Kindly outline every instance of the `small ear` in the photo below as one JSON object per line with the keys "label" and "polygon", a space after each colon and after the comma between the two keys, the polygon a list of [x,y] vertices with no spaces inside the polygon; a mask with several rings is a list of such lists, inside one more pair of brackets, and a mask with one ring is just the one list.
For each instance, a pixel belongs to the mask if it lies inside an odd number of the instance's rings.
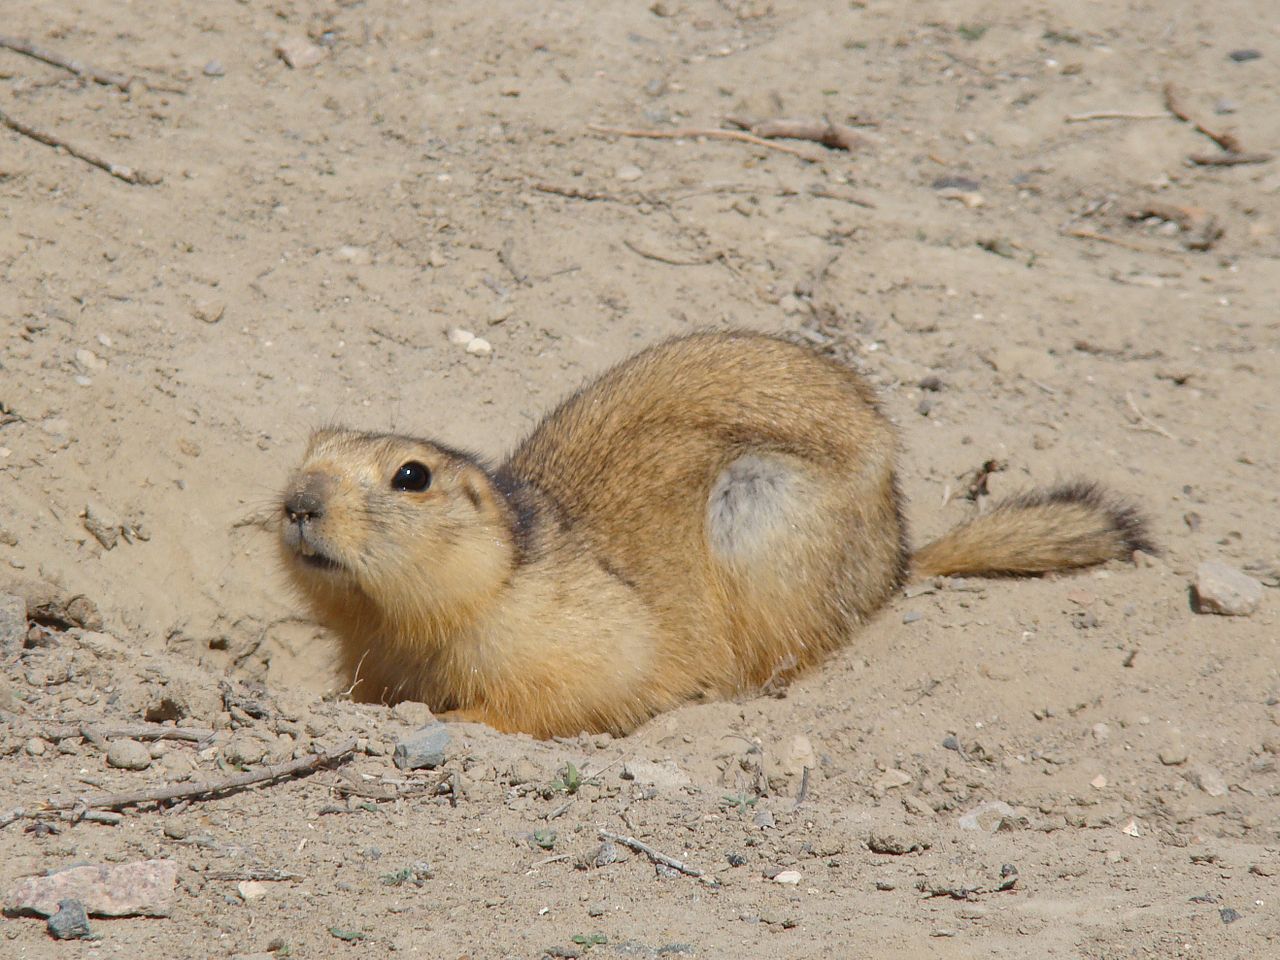
{"label": "small ear", "polygon": [[460,479],[460,489],[475,509],[479,512],[488,512],[494,508],[494,494],[489,479],[479,470],[473,467],[467,467]]}

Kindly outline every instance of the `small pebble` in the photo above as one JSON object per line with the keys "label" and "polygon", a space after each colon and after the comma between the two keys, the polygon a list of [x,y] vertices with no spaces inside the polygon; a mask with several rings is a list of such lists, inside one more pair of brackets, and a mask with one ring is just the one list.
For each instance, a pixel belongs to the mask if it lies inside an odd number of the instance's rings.
{"label": "small pebble", "polygon": [[77,899],[65,899],[60,902],[57,910],[47,921],[48,932],[56,939],[62,940],[75,939],[87,939],[93,936],[84,905]]}
{"label": "small pebble", "polygon": [[1198,566],[1193,587],[1197,612],[1234,616],[1248,616],[1257,610],[1263,598],[1263,587],[1261,582],[1226,564],[1212,560],[1203,562]]}
{"label": "small pebble", "polygon": [[930,843],[921,839],[894,834],[884,833],[874,833],[869,836],[867,841],[868,849],[874,853],[898,856],[921,851],[929,847]]}
{"label": "small pebble", "polygon": [[436,767],[444,762],[450,739],[450,734],[445,724],[435,721],[396,743],[393,754],[393,762],[398,769],[407,770]]}
{"label": "small pebble", "polygon": [[1204,765],[1200,765],[1189,771],[1188,777],[1197,787],[1210,796],[1217,797],[1226,795],[1229,791],[1228,786],[1220,773],[1214,768]]}
{"label": "small pebble", "polygon": [[24,749],[27,755],[34,757],[42,756],[46,752],[47,746],[44,740],[34,737],[27,740],[24,745]]}
{"label": "small pebble", "polygon": [[243,767],[252,766],[262,762],[266,753],[266,744],[255,737],[245,736],[234,736],[223,749],[223,758],[230,764]]}
{"label": "small pebble", "polygon": [[623,859],[622,853],[616,844],[611,841],[604,841],[600,845],[595,854],[592,863],[596,868],[600,868],[611,865],[618,862]]}
{"label": "small pebble", "polygon": [[143,744],[133,739],[117,739],[110,744],[107,754],[107,762],[109,766],[120,769],[140,771],[146,769],[150,766],[152,759],[149,749]]}
{"label": "small pebble", "polygon": [[961,830],[971,830],[995,834],[1007,820],[1013,820],[1016,816],[1016,811],[1007,803],[997,800],[983,802],[958,818],[957,823]]}
{"label": "small pebble", "polygon": [[357,265],[369,265],[373,259],[371,254],[366,248],[350,245],[344,245],[337,248],[335,255],[339,260]]}
{"label": "small pebble", "polygon": [[640,179],[643,175],[643,171],[639,167],[632,165],[625,165],[616,169],[615,176],[618,180],[625,182],[632,182]]}
{"label": "small pebble", "polygon": [[879,792],[885,792],[889,790],[905,786],[911,783],[912,779],[910,775],[900,769],[890,768],[873,781],[873,788]]}
{"label": "small pebble", "polygon": [[802,878],[801,873],[795,870],[783,870],[777,874],[772,878],[774,882],[782,884],[790,884],[795,885],[799,884]]}
{"label": "small pebble", "polygon": [[449,342],[457,346],[461,346],[465,347],[476,339],[476,335],[470,331],[460,327],[456,327],[449,330],[448,335]]}
{"label": "small pebble", "polygon": [[304,37],[291,37],[280,41],[276,48],[277,55],[292,69],[307,69],[315,66],[325,59],[326,53],[324,49]]}
{"label": "small pebble", "polygon": [[1228,54],[1230,60],[1238,63],[1251,61],[1262,58],[1262,54],[1258,49],[1246,48],[1232,51]]}
{"label": "small pebble", "polygon": [[1188,751],[1180,740],[1174,740],[1159,750],[1158,757],[1162,764],[1168,766],[1175,766],[1183,764],[1188,760]]}
{"label": "small pebble", "polygon": [[214,299],[202,299],[197,301],[192,308],[192,316],[201,322],[212,325],[218,323],[224,316],[226,309],[226,305],[223,301]]}
{"label": "small pebble", "polygon": [[107,362],[96,355],[93,351],[81,348],[75,352],[75,359],[78,365],[87,371],[99,371],[103,369],[107,366]]}
{"label": "small pebble", "polygon": [[923,614],[917,611],[909,611],[903,615],[902,622],[905,624],[910,624],[923,619]]}
{"label": "small pebble", "polygon": [[1227,907],[1219,910],[1221,921],[1225,924],[1230,924],[1242,918],[1242,914],[1232,908]]}
{"label": "small pebble", "polygon": [[945,175],[935,179],[931,185],[934,190],[955,190],[969,192],[975,192],[981,189],[980,181],[972,178],[959,175]]}
{"label": "small pebble", "polygon": [[489,341],[483,338],[477,336],[467,343],[465,349],[468,354],[483,356],[489,356],[492,352],[492,347]]}
{"label": "small pebble", "polygon": [[203,74],[210,77],[219,77],[224,76],[226,72],[223,64],[218,59],[214,59],[207,62],[202,69]]}

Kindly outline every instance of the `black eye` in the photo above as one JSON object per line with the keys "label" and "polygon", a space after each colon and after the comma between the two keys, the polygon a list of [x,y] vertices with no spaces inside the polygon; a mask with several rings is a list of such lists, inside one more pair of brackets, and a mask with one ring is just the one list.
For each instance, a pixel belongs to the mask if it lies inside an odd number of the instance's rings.
{"label": "black eye", "polygon": [[428,467],[418,461],[410,461],[400,466],[393,477],[391,483],[393,489],[404,492],[420,492],[426,490],[431,482],[431,473]]}

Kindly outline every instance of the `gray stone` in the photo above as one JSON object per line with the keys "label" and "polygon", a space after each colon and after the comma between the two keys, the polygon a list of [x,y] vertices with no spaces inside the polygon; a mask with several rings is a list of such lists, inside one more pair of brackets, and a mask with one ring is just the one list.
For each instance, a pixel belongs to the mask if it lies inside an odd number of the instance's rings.
{"label": "gray stone", "polygon": [[82,514],[84,527],[102,546],[106,550],[111,550],[117,545],[121,532],[121,522],[110,510],[100,503],[91,502],[86,505]]}
{"label": "gray stone", "polygon": [[65,899],[59,902],[58,910],[46,921],[49,932],[55,939],[63,940],[74,939],[88,939],[93,936],[84,905],[77,899]]}
{"label": "gray stone", "polygon": [[112,742],[108,748],[107,757],[108,765],[120,769],[140,771],[146,769],[150,766],[152,759],[149,749],[143,744],[137,741],[129,739],[120,739]]}
{"label": "gray stone", "polygon": [[982,803],[958,818],[957,823],[961,829],[994,833],[1002,827],[1006,821],[1013,821],[1017,815],[1015,809],[1003,801],[994,800]]}
{"label": "gray stone", "polygon": [[243,767],[252,766],[263,761],[266,753],[267,745],[257,738],[244,735],[239,735],[232,738],[230,742],[223,748],[223,757],[228,763]]}
{"label": "gray stone", "polygon": [[3,593],[0,597],[0,657],[9,658],[21,651],[27,634],[27,606],[24,598]]}
{"label": "gray stone", "polygon": [[445,724],[436,722],[420,729],[397,743],[394,750],[393,761],[396,767],[403,770],[437,767],[444,762],[446,749],[450,741],[450,734]]}
{"label": "gray stone", "polygon": [[1221,774],[1215,769],[1206,765],[1199,765],[1188,771],[1188,776],[1194,784],[1211,797],[1220,797],[1225,795],[1229,792],[1229,788]]}
{"label": "gray stone", "polygon": [[1217,561],[1204,561],[1197,568],[1194,590],[1197,612],[1237,616],[1246,616],[1255,612],[1261,603],[1263,594],[1263,585],[1257,580],[1232,567]]}

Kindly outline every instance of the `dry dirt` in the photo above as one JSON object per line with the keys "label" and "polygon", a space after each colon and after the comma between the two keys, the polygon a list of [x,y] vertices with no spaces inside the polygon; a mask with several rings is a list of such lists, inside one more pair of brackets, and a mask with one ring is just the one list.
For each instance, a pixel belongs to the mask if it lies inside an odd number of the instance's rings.
{"label": "dry dirt", "polygon": [[[100,631],[41,626],[5,654],[0,690],[0,809],[34,810],[47,798],[220,777],[358,737],[360,751],[338,768],[236,795],[126,811],[121,823],[19,818],[0,830],[0,884],[71,864],[171,858],[181,866],[170,918],[93,920],[97,941],[53,942],[38,918],[0,918],[4,957],[433,957],[648,956],[873,957],[1264,957],[1280,953],[1280,706],[1275,589],[1249,618],[1196,614],[1187,591],[1197,563],[1214,558],[1278,583],[1280,163],[1196,166],[1187,157],[1222,149],[1165,111],[1165,82],[1206,128],[1235,130],[1247,151],[1280,149],[1280,17],[1270,0],[1213,3],[669,0],[647,3],[312,1],[143,4],[50,0],[6,5],[3,31],[138,81],[126,92],[0,49],[0,111],[161,182],[134,185],[24,136],[0,128],[0,578],[40,578],[97,605]],[[443,769],[401,774],[386,754],[423,716],[343,702],[326,638],[284,592],[264,519],[311,426],[330,422],[427,434],[496,457],[557,398],[637,347],[682,330],[733,326],[797,333],[862,365],[905,435],[904,482],[919,539],[971,515],[971,471],[994,459],[993,495],[1073,475],[1096,478],[1142,503],[1163,553],[1076,576],[948,584],[898,597],[847,650],[782,693],[673,711],[628,737],[542,742],[455,726]],[[588,127],[719,127],[728,115],[824,117],[856,124],[868,143],[851,154],[797,142],[816,162],[737,141],[623,139]],[[52,723],[138,724],[148,718],[219,731],[212,743],[157,743],[143,772],[108,767],[102,746]],[[595,868],[599,829],[628,834],[705,871],[704,878],[661,876],[643,855]],[[1010,805],[997,832],[963,829],[961,816],[995,800]],[[445,335],[459,325],[488,339],[492,355],[469,354]],[[290,68],[275,50],[292,37],[320,62]],[[1102,110],[1131,116],[1066,122]]]}

